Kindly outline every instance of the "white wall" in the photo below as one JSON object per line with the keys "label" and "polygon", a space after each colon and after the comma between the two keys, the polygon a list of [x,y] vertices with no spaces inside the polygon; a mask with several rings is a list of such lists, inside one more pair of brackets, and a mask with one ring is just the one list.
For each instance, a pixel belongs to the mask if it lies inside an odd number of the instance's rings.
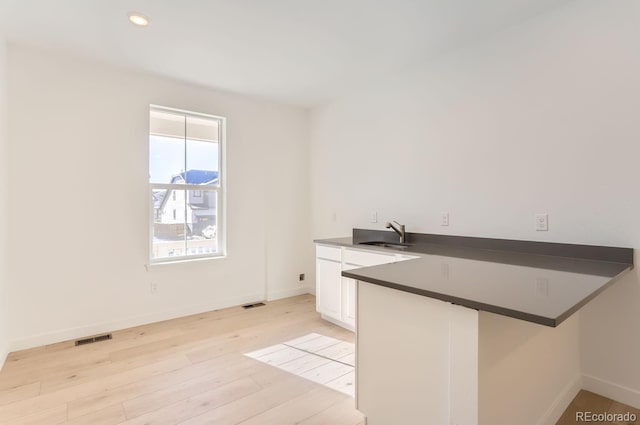
{"label": "white wall", "polygon": [[635,269],[610,288],[587,305],[581,312],[581,342],[583,385],[585,389],[598,393],[640,409],[640,270],[640,251],[636,250]]}
{"label": "white wall", "polygon": [[[310,244],[308,209],[290,209],[294,202],[287,199],[306,199],[308,175],[304,170],[308,161],[308,115],[305,110],[242,97],[50,52],[9,45],[10,202],[11,315],[13,348],[17,349],[137,324],[258,300],[306,292],[307,288],[298,283],[298,273],[313,271],[304,253]],[[227,161],[228,165],[228,258],[157,266],[145,271],[148,255],[148,104],[156,104],[228,117]],[[158,293],[150,294],[151,281],[158,285]]]}
{"label": "white wall", "polygon": [[[293,121],[282,115],[279,120],[274,119],[270,124],[268,131],[278,132],[277,128],[283,126],[295,128],[302,136],[298,138],[283,138],[278,140],[278,149],[266,149],[263,160],[275,165],[266,171],[264,186],[265,205],[270,206],[264,209],[267,234],[265,250],[267,258],[268,299],[280,298],[295,295],[302,287],[305,292],[315,292],[315,248],[311,236],[311,219],[309,185],[309,122]],[[300,273],[305,273],[305,280],[301,282],[298,279]]]}
{"label": "white wall", "polygon": [[579,332],[579,314],[574,315],[555,328],[547,327],[486,312],[479,312],[478,341],[479,347],[478,366],[479,396],[479,425],[502,425],[525,424],[548,425],[555,424],[581,387]]}
{"label": "white wall", "polygon": [[[366,91],[355,92],[311,113],[311,182],[314,237],[347,236],[353,227],[381,228],[386,220],[395,219],[406,224],[409,231],[606,245],[640,247],[640,199],[637,195],[640,151],[640,3],[633,0],[580,0],[440,58],[392,76]],[[582,372],[640,391],[640,376],[637,362],[640,357],[640,293],[638,277],[630,277],[610,289],[585,310],[581,330]],[[534,232],[533,217],[536,212],[548,212],[550,232]],[[605,336],[604,341],[618,344],[609,350],[591,351]],[[448,210],[451,226],[439,227],[439,214]],[[379,224],[369,223],[370,212],[378,211]]]}
{"label": "white wall", "polygon": [[9,307],[8,296],[8,263],[7,258],[8,254],[7,247],[8,221],[8,167],[9,163],[8,158],[7,110],[6,106],[7,71],[6,48],[6,43],[1,33],[0,36],[0,369],[2,368],[7,353],[9,349],[9,339],[8,328],[9,318],[8,311]]}

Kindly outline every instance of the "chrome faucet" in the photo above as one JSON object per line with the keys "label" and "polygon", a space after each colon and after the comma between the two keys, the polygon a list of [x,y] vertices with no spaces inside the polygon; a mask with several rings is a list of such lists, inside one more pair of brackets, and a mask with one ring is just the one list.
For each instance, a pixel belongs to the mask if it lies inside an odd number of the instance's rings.
{"label": "chrome faucet", "polygon": [[405,225],[401,224],[394,220],[393,222],[387,222],[385,226],[388,230],[390,228],[394,230],[400,237],[400,243],[405,243]]}

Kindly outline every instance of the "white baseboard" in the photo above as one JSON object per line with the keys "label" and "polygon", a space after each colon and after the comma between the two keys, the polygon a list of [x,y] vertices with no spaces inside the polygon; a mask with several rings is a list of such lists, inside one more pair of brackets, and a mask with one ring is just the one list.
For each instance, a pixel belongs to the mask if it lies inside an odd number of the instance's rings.
{"label": "white baseboard", "polygon": [[640,391],[589,375],[583,375],[583,389],[614,400],[621,403],[640,409]]}
{"label": "white baseboard", "polygon": [[316,296],[316,285],[314,284],[309,284],[308,287],[308,293],[312,295]]}
{"label": "white baseboard", "polygon": [[299,287],[291,288],[283,290],[273,291],[268,291],[267,300],[271,301],[279,299],[311,293],[309,286],[305,285],[300,285]]}
{"label": "white baseboard", "polygon": [[555,425],[569,405],[581,389],[582,387],[582,375],[577,375],[560,393],[548,409],[543,415],[537,423],[537,425]]}
{"label": "white baseboard", "polygon": [[214,303],[184,307],[173,310],[156,313],[105,323],[96,324],[50,332],[31,336],[12,341],[10,347],[12,352],[70,340],[73,340],[88,336],[115,331],[162,321],[206,312],[223,308],[246,304],[263,300],[264,293],[257,293],[248,296],[219,300]]}
{"label": "white baseboard", "polygon": [[0,349],[0,371],[2,370],[5,363],[8,355],[9,353],[8,347],[4,346],[1,346]]}

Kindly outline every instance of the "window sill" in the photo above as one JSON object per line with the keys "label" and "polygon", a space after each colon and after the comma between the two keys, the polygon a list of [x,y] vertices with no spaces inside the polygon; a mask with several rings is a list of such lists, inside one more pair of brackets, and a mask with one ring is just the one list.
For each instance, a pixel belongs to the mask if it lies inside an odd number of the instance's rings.
{"label": "window sill", "polygon": [[159,266],[163,266],[179,264],[210,261],[213,260],[219,260],[228,258],[226,254],[213,256],[193,257],[178,257],[174,259],[161,260],[144,264],[147,271],[152,268]]}

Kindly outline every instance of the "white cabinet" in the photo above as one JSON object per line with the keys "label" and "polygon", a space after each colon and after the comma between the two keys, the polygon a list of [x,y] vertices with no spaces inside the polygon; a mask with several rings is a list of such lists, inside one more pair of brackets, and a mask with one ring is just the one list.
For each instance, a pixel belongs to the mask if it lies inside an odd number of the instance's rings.
{"label": "white cabinet", "polygon": [[341,267],[341,263],[320,258],[317,258],[316,264],[317,298],[317,310],[325,315],[338,320],[342,319],[342,290]]}
{"label": "white cabinet", "polygon": [[[392,424],[413,425],[469,425],[478,424],[478,366],[479,352],[478,337],[479,315],[478,311],[446,302],[365,282],[358,282],[357,355],[356,407],[367,416],[367,425],[388,425]],[[533,419],[525,422],[521,420],[501,421],[494,408],[492,421],[482,422],[489,424],[513,424],[534,423]],[[495,362],[485,374],[491,377]],[[497,333],[488,332],[491,336],[496,340]],[[499,341],[508,345],[507,338]],[[504,398],[508,391],[499,394]],[[512,366],[515,372],[519,366]]]}
{"label": "white cabinet", "polygon": [[317,244],[316,249],[316,284],[317,310],[323,318],[348,329],[354,330],[356,323],[356,310],[357,282],[353,279],[340,276],[342,271],[406,260],[417,257],[377,251],[372,251]]}
{"label": "white cabinet", "polygon": [[342,282],[343,302],[342,307],[342,320],[350,326],[355,327],[356,315],[356,287],[357,283],[354,279],[342,277]]}
{"label": "white cabinet", "polygon": [[343,263],[359,267],[364,267],[385,264],[400,261],[400,255],[358,250],[352,249],[345,249],[343,253]]}
{"label": "white cabinet", "polygon": [[316,257],[324,259],[338,262],[342,262],[342,249],[336,246],[316,245]]}

